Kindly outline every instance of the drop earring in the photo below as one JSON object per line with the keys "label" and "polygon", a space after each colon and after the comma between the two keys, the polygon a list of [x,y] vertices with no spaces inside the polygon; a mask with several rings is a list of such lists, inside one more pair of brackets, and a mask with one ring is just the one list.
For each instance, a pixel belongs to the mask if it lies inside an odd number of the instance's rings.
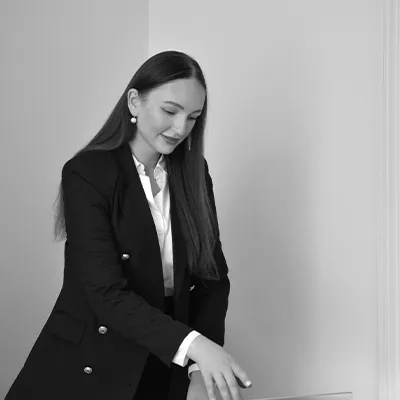
{"label": "drop earring", "polygon": [[191,150],[191,136],[189,136],[188,139],[188,148],[190,152]]}
{"label": "drop earring", "polygon": [[134,115],[131,119],[131,121],[133,124],[137,122],[137,119]]}

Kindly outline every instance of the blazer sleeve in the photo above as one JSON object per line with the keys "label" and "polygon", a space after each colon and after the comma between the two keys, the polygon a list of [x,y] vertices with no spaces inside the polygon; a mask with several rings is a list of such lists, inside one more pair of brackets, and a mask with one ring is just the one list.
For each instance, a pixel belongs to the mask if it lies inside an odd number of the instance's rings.
{"label": "blazer sleeve", "polygon": [[68,249],[66,253],[66,272],[77,279],[84,291],[90,307],[98,318],[114,330],[126,337],[134,340],[162,360],[169,367],[182,342],[192,329],[152,306],[132,290],[122,272],[117,248],[114,242],[110,219],[110,199],[112,194],[105,193],[104,184],[97,183],[105,177],[99,177],[99,172],[88,172],[93,170],[78,162],[69,161],[64,166],[62,172],[62,179],[65,221],[67,235]]}
{"label": "blazer sleeve", "polygon": [[[230,281],[228,277],[228,267],[222,250],[222,246],[219,235],[219,229],[217,224],[217,238],[213,254],[220,273],[220,281],[203,279],[203,280],[198,279],[195,288],[191,293],[191,304],[189,325],[194,329],[216,343],[222,346],[224,345],[225,329],[225,322],[228,306],[228,300],[230,289]],[[205,160],[207,190],[215,216],[217,216],[212,180],[209,171],[207,162]]]}

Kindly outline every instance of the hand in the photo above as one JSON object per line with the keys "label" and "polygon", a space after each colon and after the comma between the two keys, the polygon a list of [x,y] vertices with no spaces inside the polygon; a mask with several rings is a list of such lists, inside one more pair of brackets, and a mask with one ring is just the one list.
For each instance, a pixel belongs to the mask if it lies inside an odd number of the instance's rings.
{"label": "hand", "polygon": [[190,382],[187,394],[187,396],[186,400],[208,400],[208,396],[207,392],[202,375],[200,371],[195,371],[191,373],[190,378]]}
{"label": "hand", "polygon": [[[190,378],[191,380],[189,386],[186,400],[209,400],[206,387],[204,383],[204,380],[200,371],[195,371],[191,373]],[[217,400],[221,400],[219,392],[215,395]]]}
{"label": "hand", "polygon": [[[222,347],[200,334],[191,344],[187,353],[188,357],[198,364],[204,383],[209,400],[216,400],[214,392],[214,381],[218,388],[223,400],[241,400],[242,398],[236,377],[246,384],[248,381],[247,387],[251,387],[251,383],[246,373],[233,358],[232,356],[225,351]],[[199,390],[200,386],[199,382],[193,382],[193,389]],[[197,379],[198,375],[191,377]]]}

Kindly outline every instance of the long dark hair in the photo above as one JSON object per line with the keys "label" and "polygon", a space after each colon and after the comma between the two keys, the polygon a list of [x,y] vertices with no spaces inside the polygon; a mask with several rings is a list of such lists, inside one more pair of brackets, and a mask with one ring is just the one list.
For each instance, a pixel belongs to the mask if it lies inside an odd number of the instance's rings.
{"label": "long dark hair", "polygon": [[[136,133],[136,125],[130,122],[131,115],[127,105],[127,92],[134,87],[142,97],[156,87],[177,79],[195,78],[204,88],[206,92],[205,102],[202,113],[196,122],[189,136],[170,154],[166,155],[167,169],[169,177],[169,185],[174,194],[179,219],[186,244],[189,266],[192,273],[202,278],[219,279],[218,268],[213,256],[213,251],[218,230],[217,220],[207,190],[205,164],[203,155],[204,149],[204,132],[207,114],[207,87],[203,73],[197,61],[185,53],[174,51],[165,51],[151,57],[140,67],[131,80],[105,123],[93,139],[82,149],[75,154],[90,151],[110,151],[132,141]],[[62,181],[59,186],[58,195],[55,202],[54,231],[54,240],[58,241],[66,238]]]}

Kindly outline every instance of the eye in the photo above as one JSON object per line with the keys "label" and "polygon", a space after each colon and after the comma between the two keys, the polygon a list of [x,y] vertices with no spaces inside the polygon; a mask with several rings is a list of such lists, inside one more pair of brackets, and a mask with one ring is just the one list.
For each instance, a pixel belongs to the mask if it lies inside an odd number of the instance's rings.
{"label": "eye", "polygon": [[187,118],[190,120],[196,121],[196,120],[200,118],[202,114],[198,114],[198,115],[194,117],[194,116]]}
{"label": "eye", "polygon": [[175,112],[173,111],[167,110],[163,108],[161,108],[163,112],[169,115],[175,115]]}

